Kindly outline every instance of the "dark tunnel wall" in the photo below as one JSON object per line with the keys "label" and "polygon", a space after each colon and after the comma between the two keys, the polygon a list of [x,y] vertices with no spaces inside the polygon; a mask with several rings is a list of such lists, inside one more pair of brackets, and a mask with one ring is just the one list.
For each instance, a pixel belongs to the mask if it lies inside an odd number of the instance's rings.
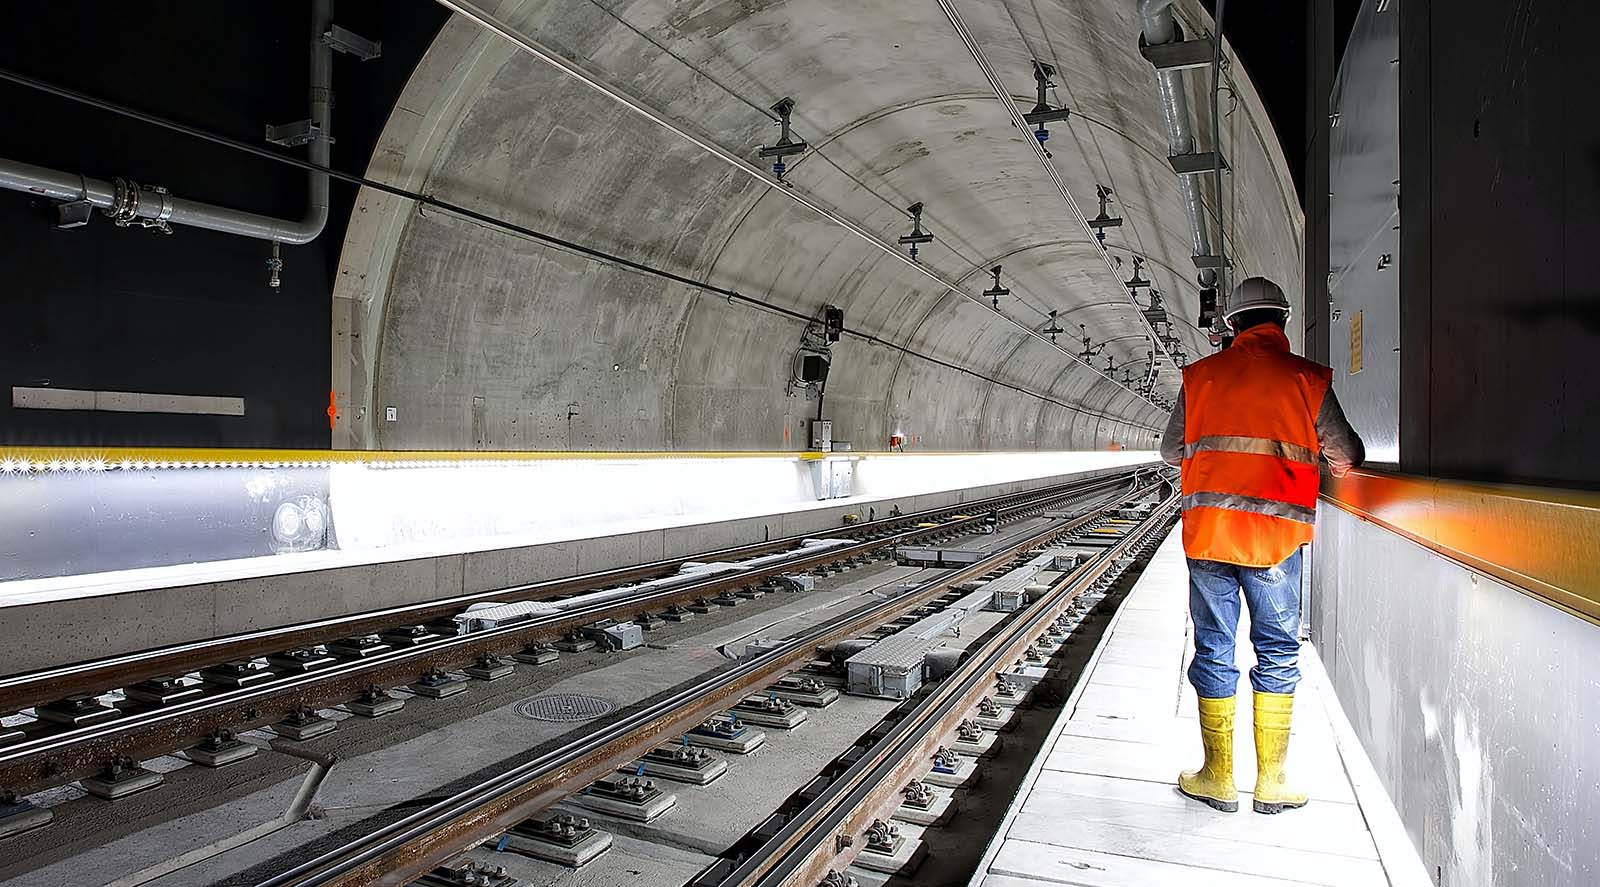
{"label": "dark tunnel wall", "polygon": [[1581,1],[1507,4],[1498,0],[1463,0],[1454,4],[1400,3],[1401,254],[1401,469],[1442,476],[1592,487],[1600,485],[1600,464],[1591,451],[1600,434],[1600,412],[1592,386],[1600,363],[1600,289],[1593,270],[1600,237],[1600,118],[1595,115],[1592,36],[1600,30],[1600,5]]}
{"label": "dark tunnel wall", "polygon": [[[306,246],[285,246],[281,290],[267,287],[268,243],[181,226],[170,236],[135,228],[119,229],[98,212],[86,228],[56,229],[52,201],[0,191],[0,312],[0,443],[31,445],[107,445],[328,447],[329,309],[332,278],[354,194],[352,187],[334,183],[329,224],[321,237]],[[0,66],[263,146],[263,126],[306,117],[310,2],[240,2],[106,3],[71,0],[27,7],[25,39],[0,39]],[[0,156],[109,180],[118,176],[171,189],[176,195],[293,219],[305,211],[305,173],[14,85],[0,82],[7,125],[0,127]],[[335,21],[384,42],[384,56],[366,63],[336,53],[333,166],[360,171],[402,85],[447,14],[434,3],[409,3],[394,11],[378,0],[339,0]],[[243,397],[244,416],[12,409],[12,386]]]}

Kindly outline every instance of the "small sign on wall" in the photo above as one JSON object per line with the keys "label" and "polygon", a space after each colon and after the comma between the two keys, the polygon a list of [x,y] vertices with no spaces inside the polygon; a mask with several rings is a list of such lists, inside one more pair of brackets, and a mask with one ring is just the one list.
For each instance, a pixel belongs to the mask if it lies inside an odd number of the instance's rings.
{"label": "small sign on wall", "polygon": [[385,409],[385,418],[387,422],[396,422],[398,418],[398,412],[397,407],[391,406],[387,406]]}
{"label": "small sign on wall", "polygon": [[1350,361],[1350,367],[1349,372],[1353,375],[1361,372],[1363,367],[1363,342],[1362,311],[1356,311],[1351,318],[1349,326],[1350,332],[1350,343],[1349,347]]}

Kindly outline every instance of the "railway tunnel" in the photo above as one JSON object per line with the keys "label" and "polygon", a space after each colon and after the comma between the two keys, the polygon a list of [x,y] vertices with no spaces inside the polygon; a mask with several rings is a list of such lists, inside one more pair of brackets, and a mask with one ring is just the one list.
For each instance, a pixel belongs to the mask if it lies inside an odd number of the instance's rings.
{"label": "railway tunnel", "polygon": [[[1018,885],[1588,885],[1600,878],[1599,477],[1588,451],[1600,428],[1589,385],[1598,326],[1584,247],[1600,216],[1582,53],[1600,13],[1581,3],[1126,0],[389,0],[127,3],[68,0],[13,9],[0,50],[0,252],[8,273],[0,349],[11,396],[0,404],[0,879],[19,885]],[[1178,471],[1159,452],[1173,413],[1197,422],[1190,368],[1233,348],[1237,285],[1259,277],[1282,289],[1287,347],[1322,365],[1366,456],[1348,475],[1323,464],[1293,594],[1299,678],[1287,763],[1310,803],[1262,816],[1248,677],[1237,683],[1236,813],[1185,796],[1177,774],[1202,760],[1190,584],[1195,451]],[[1240,671],[1256,662],[1250,608],[1236,633]]]}

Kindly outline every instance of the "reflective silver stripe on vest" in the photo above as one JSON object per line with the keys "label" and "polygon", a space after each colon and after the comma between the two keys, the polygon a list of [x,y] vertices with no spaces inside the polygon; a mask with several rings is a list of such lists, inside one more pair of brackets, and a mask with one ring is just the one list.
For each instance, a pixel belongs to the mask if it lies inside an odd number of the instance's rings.
{"label": "reflective silver stripe on vest", "polygon": [[1317,453],[1310,448],[1274,439],[1240,436],[1215,435],[1202,437],[1185,445],[1184,458],[1191,459],[1199,452],[1224,452],[1265,455],[1313,465],[1317,464]]}
{"label": "reflective silver stripe on vest", "polygon": [[1316,510],[1290,503],[1256,497],[1225,493],[1207,492],[1196,492],[1184,496],[1182,503],[1185,510],[1197,507],[1209,507],[1254,513],[1287,519],[1309,524],[1315,524]]}

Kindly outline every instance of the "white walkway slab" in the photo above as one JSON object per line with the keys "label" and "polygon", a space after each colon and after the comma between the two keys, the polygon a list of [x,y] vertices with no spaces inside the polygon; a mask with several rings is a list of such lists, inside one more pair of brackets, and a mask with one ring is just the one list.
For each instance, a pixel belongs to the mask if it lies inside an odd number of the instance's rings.
{"label": "white walkway slab", "polygon": [[1180,884],[1190,887],[1284,887],[1288,885],[1336,885],[1340,887],[1386,887],[1390,884],[1347,771],[1323,697],[1332,696],[1313,648],[1304,645],[1288,767],[1291,779],[1311,794],[1308,807],[1274,816],[1252,813],[1249,794],[1255,775],[1248,668],[1253,664],[1246,618],[1239,628],[1239,709],[1236,726],[1236,777],[1241,795],[1240,813],[1223,814],[1177,793],[1176,774],[1201,762],[1194,694],[1183,674],[1194,648],[1187,613],[1187,572],[1177,529],[1159,550],[1118,613],[1077,694],[1065,708],[972,884],[984,887],[1020,887],[1025,884],[1119,887]]}

